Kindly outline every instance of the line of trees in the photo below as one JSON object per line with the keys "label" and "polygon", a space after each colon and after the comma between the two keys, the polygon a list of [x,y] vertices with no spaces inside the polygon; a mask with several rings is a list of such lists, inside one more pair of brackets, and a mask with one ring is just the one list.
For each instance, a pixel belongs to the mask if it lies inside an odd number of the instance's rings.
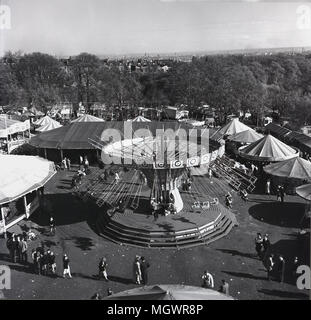
{"label": "line of trees", "polygon": [[86,107],[90,107],[94,102],[103,103],[109,106],[120,106],[127,105],[133,108],[140,106],[153,106],[186,104],[191,110],[203,102],[209,104],[224,114],[228,114],[240,110],[244,111],[248,110],[260,119],[266,108],[277,111],[282,117],[291,117],[294,126],[298,127],[306,123],[311,123],[311,54],[298,54],[294,55],[282,54],[267,56],[246,56],[242,55],[212,56],[193,58],[191,62],[185,62],[171,61],[169,72],[130,72],[119,69],[119,62],[107,64],[94,55],[83,53],[65,62],[47,54],[37,53],[26,54],[8,52],[0,63],[0,105],[8,105],[13,108],[34,105],[40,108],[67,101],[76,105],[81,101]]}

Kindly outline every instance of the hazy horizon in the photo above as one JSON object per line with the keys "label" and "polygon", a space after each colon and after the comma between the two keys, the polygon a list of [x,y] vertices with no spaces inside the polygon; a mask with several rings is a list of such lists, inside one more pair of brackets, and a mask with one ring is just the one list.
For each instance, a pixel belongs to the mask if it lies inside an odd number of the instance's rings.
{"label": "hazy horizon", "polygon": [[249,0],[92,0],[87,1],[69,0],[28,0],[24,2],[16,0],[0,0],[0,4],[9,6],[11,10],[11,30],[1,30],[1,53],[6,51],[43,52],[59,56],[67,56],[87,52],[99,55],[108,55],[169,54],[191,52],[212,52],[250,49],[311,47],[311,26],[300,28],[298,23],[302,13],[301,8],[309,8],[311,14],[311,2],[292,2]]}

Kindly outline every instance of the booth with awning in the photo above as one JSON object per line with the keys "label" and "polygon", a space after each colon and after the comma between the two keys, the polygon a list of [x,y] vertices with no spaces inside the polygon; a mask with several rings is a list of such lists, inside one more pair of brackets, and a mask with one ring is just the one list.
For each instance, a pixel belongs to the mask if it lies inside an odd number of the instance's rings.
{"label": "booth with awning", "polygon": [[9,153],[15,148],[25,143],[30,135],[30,122],[31,121],[27,120],[23,122],[11,119],[6,115],[0,115],[0,139],[1,147],[6,149],[7,153]]}
{"label": "booth with awning", "polygon": [[8,229],[24,218],[28,218],[35,210],[39,208],[40,202],[40,198],[43,193],[43,187],[56,172],[54,164],[51,162],[41,158],[33,156],[0,155],[0,207],[1,211],[0,220],[0,233],[5,233],[7,229]]}

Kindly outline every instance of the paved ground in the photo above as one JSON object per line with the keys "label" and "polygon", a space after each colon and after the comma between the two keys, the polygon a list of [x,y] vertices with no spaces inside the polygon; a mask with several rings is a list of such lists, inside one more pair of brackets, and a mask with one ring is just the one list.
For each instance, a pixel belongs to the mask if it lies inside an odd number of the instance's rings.
{"label": "paved ground", "polygon": [[[132,263],[136,254],[143,255],[150,263],[149,284],[175,284],[179,283],[200,286],[202,272],[207,269],[214,275],[216,288],[220,285],[221,279],[227,279],[230,285],[230,294],[237,299],[308,299],[308,292],[298,290],[289,276],[283,284],[273,281],[267,281],[264,267],[254,254],[254,239],[257,232],[269,233],[272,244],[272,250],[277,253],[282,253],[289,262],[295,254],[305,259],[310,248],[297,241],[297,229],[304,207],[304,201],[297,197],[287,196],[285,205],[275,202],[275,197],[252,194],[249,202],[245,203],[235,197],[234,206],[239,224],[228,236],[213,243],[209,247],[202,246],[190,249],[174,250],[142,249],[114,244],[99,237],[93,230],[93,220],[96,210],[82,203],[70,194],[70,178],[73,173],[60,172],[50,181],[46,188],[47,197],[52,205],[47,210],[52,210],[58,226],[55,237],[47,235],[48,217],[41,215],[33,216],[31,222],[40,234],[40,239],[57,254],[58,274],[60,274],[62,265],[61,260],[64,251],[70,256],[73,279],[52,278],[35,275],[30,268],[10,263],[4,239],[0,239],[0,264],[10,265],[12,272],[12,289],[2,291],[6,299],[89,299],[96,291],[104,295],[108,287],[117,292],[135,287],[132,281]],[[109,264],[108,271],[110,278],[109,284],[96,279],[98,261],[102,256],[106,256]],[[31,247],[38,246],[38,240]]]}

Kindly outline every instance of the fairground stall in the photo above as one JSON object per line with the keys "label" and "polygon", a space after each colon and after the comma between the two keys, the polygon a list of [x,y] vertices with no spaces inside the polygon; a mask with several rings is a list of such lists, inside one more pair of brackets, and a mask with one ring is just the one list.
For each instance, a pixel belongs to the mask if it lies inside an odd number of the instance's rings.
{"label": "fairground stall", "polygon": [[10,119],[5,115],[0,115],[0,150],[2,150],[2,153],[10,153],[16,148],[20,146],[28,141],[30,136],[30,122],[31,121],[27,120],[23,122],[15,120]]}
{"label": "fairground stall", "polygon": [[39,208],[43,194],[43,188],[47,181],[56,173],[55,168],[53,163],[41,158],[32,156],[0,155],[0,208],[1,212],[0,219],[0,234],[6,234],[6,231],[23,219],[27,218]]}

